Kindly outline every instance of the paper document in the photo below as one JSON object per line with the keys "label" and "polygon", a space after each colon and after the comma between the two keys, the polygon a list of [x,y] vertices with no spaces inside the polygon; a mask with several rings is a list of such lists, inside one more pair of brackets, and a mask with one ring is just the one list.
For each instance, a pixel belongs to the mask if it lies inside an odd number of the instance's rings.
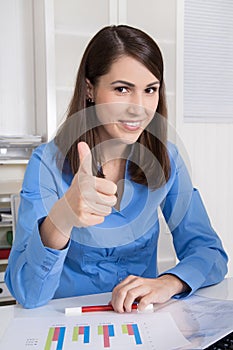
{"label": "paper document", "polygon": [[[0,342],[0,350],[7,350],[11,349],[24,350],[65,350],[82,349],[95,350],[110,349],[129,350],[133,349],[158,350],[166,350],[203,349],[233,330],[233,300],[221,300],[194,295],[186,299],[177,300],[173,299],[166,303],[154,305],[154,313],[140,313],[136,312],[120,314],[112,311],[86,313],[76,316],[66,316],[60,305],[56,315],[51,316],[48,311],[43,313],[43,308],[35,310],[35,318],[30,310],[30,317],[25,317],[28,310],[23,310],[10,322],[6,332]],[[70,304],[64,298],[62,306],[82,306],[79,304]],[[87,305],[85,298],[81,300]],[[40,310],[41,317],[37,317]]]}
{"label": "paper document", "polygon": [[40,318],[22,318],[14,319],[6,332],[0,345],[0,349],[35,350],[67,350],[88,349],[99,350],[103,349],[152,350],[169,350],[181,347],[187,346],[189,343],[179,330],[170,314],[166,312],[147,314],[132,313],[128,314],[118,314],[114,312],[103,312],[75,316],[64,316],[56,319],[44,317]]}
{"label": "paper document", "polygon": [[160,305],[157,311],[167,312],[171,313],[176,324],[187,340],[189,340],[190,344],[184,347],[182,347],[178,350],[191,349],[204,349],[233,330],[233,300],[222,300],[194,295],[186,299],[173,300],[164,306]]}

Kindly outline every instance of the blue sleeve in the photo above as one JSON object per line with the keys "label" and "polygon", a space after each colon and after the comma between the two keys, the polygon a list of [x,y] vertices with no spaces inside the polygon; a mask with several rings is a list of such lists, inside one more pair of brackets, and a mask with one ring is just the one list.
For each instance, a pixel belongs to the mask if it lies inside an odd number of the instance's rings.
{"label": "blue sleeve", "polygon": [[58,199],[55,183],[52,172],[46,164],[45,157],[42,161],[42,151],[40,147],[34,153],[27,167],[24,179],[21,196],[15,240],[11,251],[5,276],[6,283],[11,293],[21,305],[27,308],[31,308],[42,305],[52,298],[59,284],[60,278],[68,248],[60,251],[52,249],[46,248],[40,240],[39,225],[48,214],[51,207]]}
{"label": "blue sleeve", "polygon": [[197,189],[193,188],[187,169],[181,157],[176,150],[173,150],[172,165],[174,170],[172,176],[172,184],[163,204],[162,210],[165,218],[172,233],[174,245],[179,262],[176,266],[165,272],[176,275],[190,286],[191,290],[189,295],[195,292],[198,288],[208,286],[220,282],[224,277],[227,272],[227,263],[228,259],[223,247],[220,239],[212,227],[200,195]]}

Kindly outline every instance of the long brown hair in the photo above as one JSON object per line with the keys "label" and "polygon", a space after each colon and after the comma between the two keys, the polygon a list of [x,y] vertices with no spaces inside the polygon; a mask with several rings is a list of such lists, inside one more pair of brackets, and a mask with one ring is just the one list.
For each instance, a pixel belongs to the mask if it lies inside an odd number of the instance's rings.
{"label": "long brown hair", "polygon": [[[129,168],[129,173],[132,180],[138,183],[147,185],[152,188],[158,188],[168,181],[170,174],[170,163],[167,148],[167,112],[164,80],[163,76],[164,68],[162,55],[158,46],[150,36],[141,30],[125,25],[103,27],[90,41],[85,51],[81,61],[77,76],[74,93],[69,106],[66,120],[59,130],[55,138],[55,142],[68,163],[74,175],[79,169],[79,160],[77,148],[77,144],[81,141],[86,141],[91,149],[95,149],[99,142],[98,135],[95,128],[92,127],[94,119],[96,124],[95,108],[89,108],[92,104],[87,98],[86,77],[94,87],[98,83],[98,79],[110,71],[112,63],[116,61],[120,56],[126,55],[135,59],[144,65],[160,82],[158,106],[154,117],[149,125],[142,133],[134,146],[133,155],[130,159]],[[94,155],[93,169],[97,170],[97,161]],[[145,150],[148,150],[147,155],[147,161],[145,158]],[[152,158],[148,159],[148,154],[152,154]],[[96,176],[104,176],[99,173]]]}

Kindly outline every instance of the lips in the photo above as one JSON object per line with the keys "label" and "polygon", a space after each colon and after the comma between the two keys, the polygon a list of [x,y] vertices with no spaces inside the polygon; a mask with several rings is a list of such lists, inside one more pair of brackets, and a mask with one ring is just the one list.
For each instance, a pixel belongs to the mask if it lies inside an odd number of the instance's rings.
{"label": "lips", "polygon": [[123,126],[124,128],[128,130],[133,131],[137,130],[142,127],[142,121],[120,121],[120,122]]}

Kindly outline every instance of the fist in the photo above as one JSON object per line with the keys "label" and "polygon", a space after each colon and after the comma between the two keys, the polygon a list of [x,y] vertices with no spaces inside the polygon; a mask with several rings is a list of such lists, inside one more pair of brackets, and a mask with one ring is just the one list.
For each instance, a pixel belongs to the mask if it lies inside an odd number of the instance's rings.
{"label": "fist", "polygon": [[80,163],[79,170],[75,175],[69,189],[65,195],[67,203],[69,206],[72,213],[73,225],[79,227],[86,227],[102,223],[105,217],[111,213],[112,207],[117,203],[116,191],[117,193],[117,187],[115,183],[106,179],[94,177],[92,170],[92,155],[89,146],[84,142],[80,142],[78,145],[78,151]]}

